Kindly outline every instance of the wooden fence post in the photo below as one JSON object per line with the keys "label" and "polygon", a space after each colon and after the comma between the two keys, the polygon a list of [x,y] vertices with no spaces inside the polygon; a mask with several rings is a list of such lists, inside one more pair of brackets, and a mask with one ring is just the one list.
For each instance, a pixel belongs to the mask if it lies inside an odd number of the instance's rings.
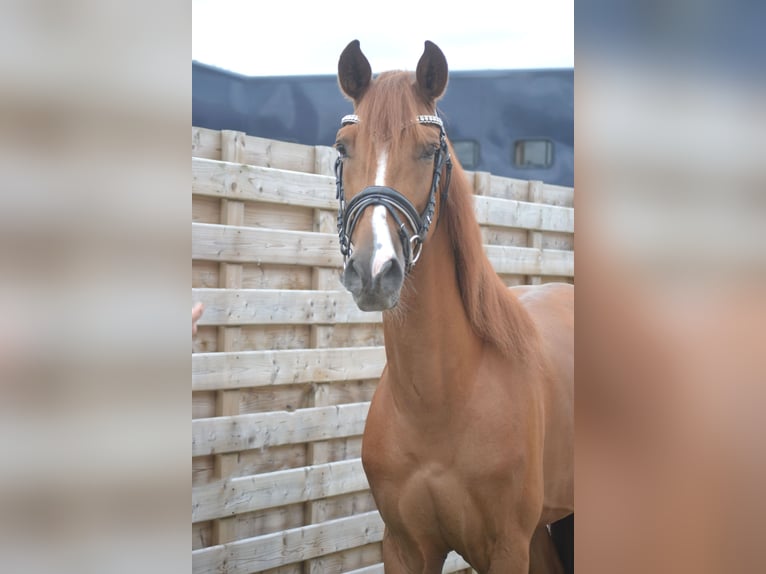
{"label": "wooden fence post", "polygon": [[[315,441],[307,444],[306,459],[306,465],[314,465],[329,462],[332,457],[330,441]],[[334,149],[323,146],[315,146],[314,173],[326,175],[333,174],[334,157],[336,153]],[[312,267],[312,289],[316,290],[331,289],[337,288],[337,270],[318,267]],[[321,501],[308,501],[304,506],[304,524],[310,525],[320,523],[326,520],[326,504]],[[313,231],[323,233],[337,233],[336,220],[320,209],[314,209]],[[327,382],[312,385],[310,407],[330,406],[332,403]],[[310,348],[318,348],[324,346],[323,341],[328,340],[328,331],[332,330],[334,326],[322,325],[311,325],[310,332]],[[321,571],[322,561],[308,560],[303,563],[303,574],[315,574],[318,567]]]}
{"label": "wooden fence post", "polygon": [[[532,203],[542,203],[543,197],[543,182],[538,180],[533,180],[528,183],[528,201]],[[530,230],[528,232],[527,246],[539,250],[540,258],[542,257],[543,242],[542,231]],[[542,283],[542,276],[538,275],[528,276],[527,284],[538,285]]]}
{"label": "wooden fence post", "polygon": [[[245,133],[225,129],[221,134],[221,153],[223,161],[234,162],[243,162],[245,149]],[[241,391],[235,390],[216,391],[216,416],[239,415],[240,410]],[[223,198],[221,202],[220,224],[240,226],[244,224],[244,202]],[[242,288],[243,265],[221,262],[219,270],[219,287],[230,289]],[[218,330],[218,352],[223,352],[240,350],[241,328],[237,326],[220,326]],[[235,518],[221,518],[213,521],[213,544],[222,544],[236,539],[235,526]],[[226,478],[230,477],[236,465],[238,457],[237,453],[215,454],[215,473],[217,478]]]}

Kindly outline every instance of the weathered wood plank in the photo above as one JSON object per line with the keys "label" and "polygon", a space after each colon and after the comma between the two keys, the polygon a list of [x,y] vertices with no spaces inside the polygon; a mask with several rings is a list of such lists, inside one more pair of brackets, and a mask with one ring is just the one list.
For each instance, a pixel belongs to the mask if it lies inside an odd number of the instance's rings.
{"label": "weathered wood plank", "polygon": [[243,222],[237,225],[249,227],[307,232],[313,232],[313,210],[309,208],[275,204],[260,204],[244,202],[245,208]]}
{"label": "weathered wood plank", "polygon": [[369,487],[360,458],[347,460],[219,481],[192,489],[192,523],[259,510],[314,500],[366,490]]}
{"label": "weathered wood plank", "polygon": [[236,199],[247,201],[258,201],[332,210],[337,210],[335,178],[330,176],[290,171],[280,169],[192,158],[192,193],[201,196]]}
{"label": "weathered wood plank", "polygon": [[502,274],[541,275],[574,276],[574,253],[570,251],[528,248],[522,247],[485,245],[485,250],[496,272]]}
{"label": "weathered wood plank", "polygon": [[221,131],[197,127],[192,126],[192,157],[198,157],[219,160],[221,159]]}
{"label": "weathered wood plank", "polygon": [[[242,133],[241,142],[238,142],[237,161],[248,164],[291,170],[307,172],[313,172],[316,163],[315,154],[315,146],[311,146],[263,138]],[[214,159],[223,159],[223,152],[222,135],[229,130],[220,131],[192,126],[192,156]]]}
{"label": "weathered wood plank", "polygon": [[336,234],[277,230],[197,223],[192,223],[192,259],[246,263],[289,263],[295,265],[326,267],[342,267],[342,258],[338,246],[338,238]]}
{"label": "weathered wood plank", "polygon": [[[335,151],[329,146],[311,146],[250,136],[246,136],[243,157],[244,163],[310,173],[318,171],[330,175],[331,162],[324,160],[325,166],[317,160],[317,154],[324,158],[335,158]],[[192,127],[192,156],[217,160],[221,158],[221,149],[220,144],[221,132],[199,127]],[[498,197],[525,197],[523,187],[527,185],[526,180],[490,175],[490,182],[483,194]],[[572,206],[574,193],[572,188],[546,184],[543,190],[542,201],[549,204]],[[478,172],[466,170],[467,178],[473,183]]]}
{"label": "weathered wood plank", "polygon": [[[202,159],[192,159],[192,192],[197,195],[248,201],[258,201],[323,209],[331,211],[337,210],[335,181],[333,177]],[[489,225],[546,231],[574,232],[574,208],[486,196],[476,196],[474,200],[477,219],[480,225]]]}
{"label": "weathered wood plank", "polygon": [[480,225],[487,225],[543,231],[574,232],[574,209],[570,207],[563,207],[523,201],[501,199],[493,197],[475,196],[474,201],[477,219]]}
{"label": "weathered wood plank", "polygon": [[[192,223],[192,259],[234,262],[278,263],[288,261],[296,265],[323,267],[341,267],[342,259],[338,249],[337,236],[333,234],[271,230],[209,224]],[[540,250],[514,246],[499,246],[487,245],[484,249],[497,272],[506,274],[574,276],[574,256],[572,251]]]}
{"label": "weathered wood plank", "polygon": [[[245,135],[242,131],[223,130],[221,134],[221,158],[225,161],[241,161]],[[218,417],[240,415],[241,390],[216,391],[216,406],[214,415]],[[238,200],[225,198],[220,201],[220,224],[234,226],[244,226],[245,202]],[[234,263],[220,262],[218,287],[230,290],[242,289],[242,279],[243,265]],[[217,336],[217,350],[224,352],[237,351],[241,336],[241,328],[237,326],[219,326]],[[212,524],[213,544],[221,544],[238,539],[235,520],[214,520]],[[230,476],[237,466],[237,453],[215,454],[215,473],[218,478]]]}
{"label": "weathered wood plank", "polygon": [[334,406],[300,409],[292,412],[282,411],[199,419],[192,420],[192,456],[222,453],[323,440],[362,435],[369,406],[368,402]]}
{"label": "weathered wood plank", "polygon": [[384,346],[358,347],[272,351],[255,351],[231,353],[202,353],[192,355],[192,391],[199,391],[293,384],[366,379],[379,377],[386,362]]}
{"label": "weathered wood plank", "polygon": [[[490,175],[490,181],[489,190],[485,195],[502,198],[525,200],[528,196],[529,181],[494,175]],[[541,193],[540,199],[544,204],[572,207],[574,202],[574,189],[550,184],[544,184]]]}
{"label": "weathered wood plank", "polygon": [[295,528],[272,534],[242,540],[198,550],[192,551],[192,573],[197,574],[246,574],[260,572],[283,565],[302,561],[323,555],[381,541],[384,527],[377,510],[349,517],[337,519],[300,528]]}
{"label": "weathered wood plank", "polygon": [[245,139],[243,158],[242,162],[248,164],[302,172],[313,173],[315,165],[315,146],[280,141],[248,135]]}
{"label": "weathered wood plank", "polygon": [[205,311],[198,324],[203,325],[298,324],[373,323],[381,323],[382,317],[381,312],[367,312],[359,310],[350,293],[341,291],[287,290],[227,289],[192,289],[193,300],[204,302]]}

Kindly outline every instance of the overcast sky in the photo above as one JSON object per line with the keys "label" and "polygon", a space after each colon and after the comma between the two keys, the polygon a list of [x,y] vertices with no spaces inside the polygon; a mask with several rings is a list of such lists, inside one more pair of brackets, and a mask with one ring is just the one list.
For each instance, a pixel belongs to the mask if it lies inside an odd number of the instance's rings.
{"label": "overcast sky", "polygon": [[350,40],[359,39],[375,73],[390,69],[414,70],[426,39],[433,41],[443,50],[451,70],[574,67],[573,32],[574,0],[466,0],[462,2],[435,2],[420,0],[401,0],[326,2],[303,0],[193,0],[193,28],[192,59],[247,75],[336,74],[339,55]]}

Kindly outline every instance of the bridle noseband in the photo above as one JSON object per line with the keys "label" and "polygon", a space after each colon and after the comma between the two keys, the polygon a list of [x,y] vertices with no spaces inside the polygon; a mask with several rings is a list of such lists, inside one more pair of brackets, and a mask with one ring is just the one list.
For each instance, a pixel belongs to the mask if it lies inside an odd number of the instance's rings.
{"label": "bridle noseband", "polygon": [[[364,210],[371,205],[383,205],[396,221],[405,261],[405,272],[409,272],[418,260],[435,212],[436,195],[441,177],[442,168],[446,164],[445,184],[442,194],[442,205],[444,204],[450,183],[452,164],[442,120],[437,115],[417,115],[417,123],[438,125],[440,132],[440,145],[434,156],[434,169],[429,198],[424,210],[421,214],[406,197],[391,187],[383,186],[368,186],[346,204],[342,179],[343,161],[339,154],[335,164],[336,184],[336,197],[339,202],[338,219],[337,223],[341,253],[344,257],[344,268],[352,252],[351,236]],[[342,117],[341,126],[360,123],[359,116],[351,114]]]}

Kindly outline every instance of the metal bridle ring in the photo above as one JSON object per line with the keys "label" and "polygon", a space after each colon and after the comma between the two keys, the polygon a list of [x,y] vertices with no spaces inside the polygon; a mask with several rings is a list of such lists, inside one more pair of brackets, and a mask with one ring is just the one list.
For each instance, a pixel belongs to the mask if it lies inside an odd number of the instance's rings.
{"label": "metal bridle ring", "polygon": [[409,263],[409,267],[412,268],[418,260],[422,252],[424,242],[419,235],[412,235],[409,239],[411,254],[411,258]]}

